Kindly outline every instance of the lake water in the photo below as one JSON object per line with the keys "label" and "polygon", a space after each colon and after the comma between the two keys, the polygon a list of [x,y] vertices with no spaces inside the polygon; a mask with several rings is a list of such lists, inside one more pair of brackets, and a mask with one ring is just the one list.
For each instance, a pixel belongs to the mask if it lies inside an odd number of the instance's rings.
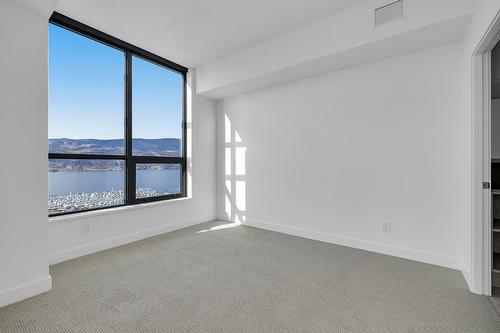
{"label": "lake water", "polygon": [[[53,195],[73,193],[85,193],[109,191],[113,190],[124,189],[125,179],[125,170],[118,171],[95,171],[73,172],[48,172],[49,190],[49,195]],[[136,188],[150,188],[163,193],[180,193],[180,169],[163,169],[159,170],[151,169],[137,170],[136,179]]]}

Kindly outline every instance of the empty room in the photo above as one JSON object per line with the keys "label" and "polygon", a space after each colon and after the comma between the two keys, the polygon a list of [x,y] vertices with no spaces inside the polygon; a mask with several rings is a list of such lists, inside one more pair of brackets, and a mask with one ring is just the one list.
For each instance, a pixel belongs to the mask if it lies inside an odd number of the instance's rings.
{"label": "empty room", "polygon": [[2,144],[0,171],[0,332],[111,332],[500,332],[500,0],[0,0],[0,137]]}

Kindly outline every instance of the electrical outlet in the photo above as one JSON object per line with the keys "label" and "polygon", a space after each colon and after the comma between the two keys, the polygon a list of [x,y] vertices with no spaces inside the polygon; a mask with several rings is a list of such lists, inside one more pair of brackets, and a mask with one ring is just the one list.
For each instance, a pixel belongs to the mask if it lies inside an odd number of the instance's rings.
{"label": "electrical outlet", "polygon": [[83,227],[83,233],[88,233],[90,230],[90,223],[88,222],[84,222]]}
{"label": "electrical outlet", "polygon": [[391,233],[392,229],[392,224],[389,222],[382,222],[382,231],[385,233]]}

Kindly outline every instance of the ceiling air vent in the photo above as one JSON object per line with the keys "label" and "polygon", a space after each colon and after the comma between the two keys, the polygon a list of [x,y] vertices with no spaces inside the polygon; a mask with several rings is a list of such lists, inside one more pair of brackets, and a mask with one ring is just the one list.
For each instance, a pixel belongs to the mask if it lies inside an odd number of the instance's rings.
{"label": "ceiling air vent", "polygon": [[393,2],[384,6],[375,9],[375,27],[397,20],[403,18],[403,0],[398,0],[400,1]]}

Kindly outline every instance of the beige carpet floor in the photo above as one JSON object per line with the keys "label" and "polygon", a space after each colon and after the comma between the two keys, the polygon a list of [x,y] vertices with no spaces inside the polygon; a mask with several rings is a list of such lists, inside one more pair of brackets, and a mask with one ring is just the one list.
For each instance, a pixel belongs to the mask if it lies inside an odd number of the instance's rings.
{"label": "beige carpet floor", "polygon": [[487,298],[469,293],[460,272],[453,270],[368,252],[242,226],[216,228],[223,222],[213,222],[159,236],[52,266],[53,291],[0,309],[0,332],[278,332],[500,332],[500,319]]}

